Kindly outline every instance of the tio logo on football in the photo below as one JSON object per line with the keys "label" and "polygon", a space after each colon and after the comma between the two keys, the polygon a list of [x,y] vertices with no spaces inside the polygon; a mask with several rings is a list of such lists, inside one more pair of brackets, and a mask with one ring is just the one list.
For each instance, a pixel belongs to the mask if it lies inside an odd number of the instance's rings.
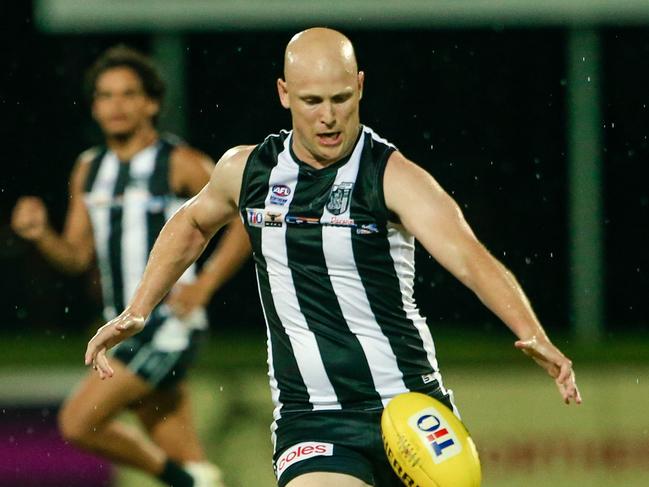
{"label": "tio logo on football", "polygon": [[434,454],[433,459],[435,463],[439,463],[461,452],[462,448],[455,434],[451,428],[441,415],[437,414],[435,410],[426,410],[415,416],[412,422],[418,431],[419,435],[426,444],[430,446]]}

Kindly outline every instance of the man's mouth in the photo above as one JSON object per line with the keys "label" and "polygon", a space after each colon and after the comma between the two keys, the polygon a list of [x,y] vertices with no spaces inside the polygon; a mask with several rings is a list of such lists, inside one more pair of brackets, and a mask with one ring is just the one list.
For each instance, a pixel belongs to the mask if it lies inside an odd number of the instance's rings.
{"label": "man's mouth", "polygon": [[335,132],[325,132],[317,134],[318,140],[321,145],[329,146],[333,146],[337,145],[341,142],[342,136],[340,130]]}

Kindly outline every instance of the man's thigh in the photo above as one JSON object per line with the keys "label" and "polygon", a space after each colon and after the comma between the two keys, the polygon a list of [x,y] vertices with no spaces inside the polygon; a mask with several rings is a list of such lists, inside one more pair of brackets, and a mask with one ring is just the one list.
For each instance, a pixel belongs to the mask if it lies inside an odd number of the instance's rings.
{"label": "man's thigh", "polygon": [[286,487],[371,487],[367,483],[353,476],[341,473],[323,472],[312,472],[298,476],[286,484]]}

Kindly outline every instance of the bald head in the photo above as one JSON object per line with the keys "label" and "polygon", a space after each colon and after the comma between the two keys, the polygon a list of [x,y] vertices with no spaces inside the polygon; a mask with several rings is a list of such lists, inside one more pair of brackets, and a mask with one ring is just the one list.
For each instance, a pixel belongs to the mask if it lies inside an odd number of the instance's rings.
{"label": "bald head", "polygon": [[318,74],[332,69],[341,70],[356,77],[358,70],[354,49],[350,40],[340,32],[326,28],[311,28],[298,33],[291,39],[286,48],[284,63],[284,72],[285,80],[290,83],[293,78],[300,77],[305,73]]}

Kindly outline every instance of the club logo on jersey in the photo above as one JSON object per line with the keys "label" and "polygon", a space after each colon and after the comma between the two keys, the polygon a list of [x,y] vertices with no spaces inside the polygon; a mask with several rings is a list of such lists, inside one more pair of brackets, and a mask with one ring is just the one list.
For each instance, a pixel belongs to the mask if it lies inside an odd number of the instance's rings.
{"label": "club logo on jersey", "polygon": [[334,215],[339,215],[347,211],[349,205],[354,184],[353,182],[344,182],[333,186],[326,207],[329,212]]}
{"label": "club logo on jersey", "polygon": [[291,188],[285,185],[273,185],[271,189],[270,199],[270,203],[276,205],[283,205],[287,203],[288,199],[287,197],[291,194]]}
{"label": "club logo on jersey", "polygon": [[295,445],[284,451],[275,463],[274,466],[278,481],[282,474],[288,467],[306,459],[318,456],[333,456],[333,444],[329,443],[311,442],[304,442]]}
{"label": "club logo on jersey", "polygon": [[462,447],[456,435],[448,423],[438,411],[434,408],[428,408],[419,412],[408,420],[411,428],[417,432],[420,438],[432,451],[432,457],[435,463],[440,463],[458,454],[462,451]]}

